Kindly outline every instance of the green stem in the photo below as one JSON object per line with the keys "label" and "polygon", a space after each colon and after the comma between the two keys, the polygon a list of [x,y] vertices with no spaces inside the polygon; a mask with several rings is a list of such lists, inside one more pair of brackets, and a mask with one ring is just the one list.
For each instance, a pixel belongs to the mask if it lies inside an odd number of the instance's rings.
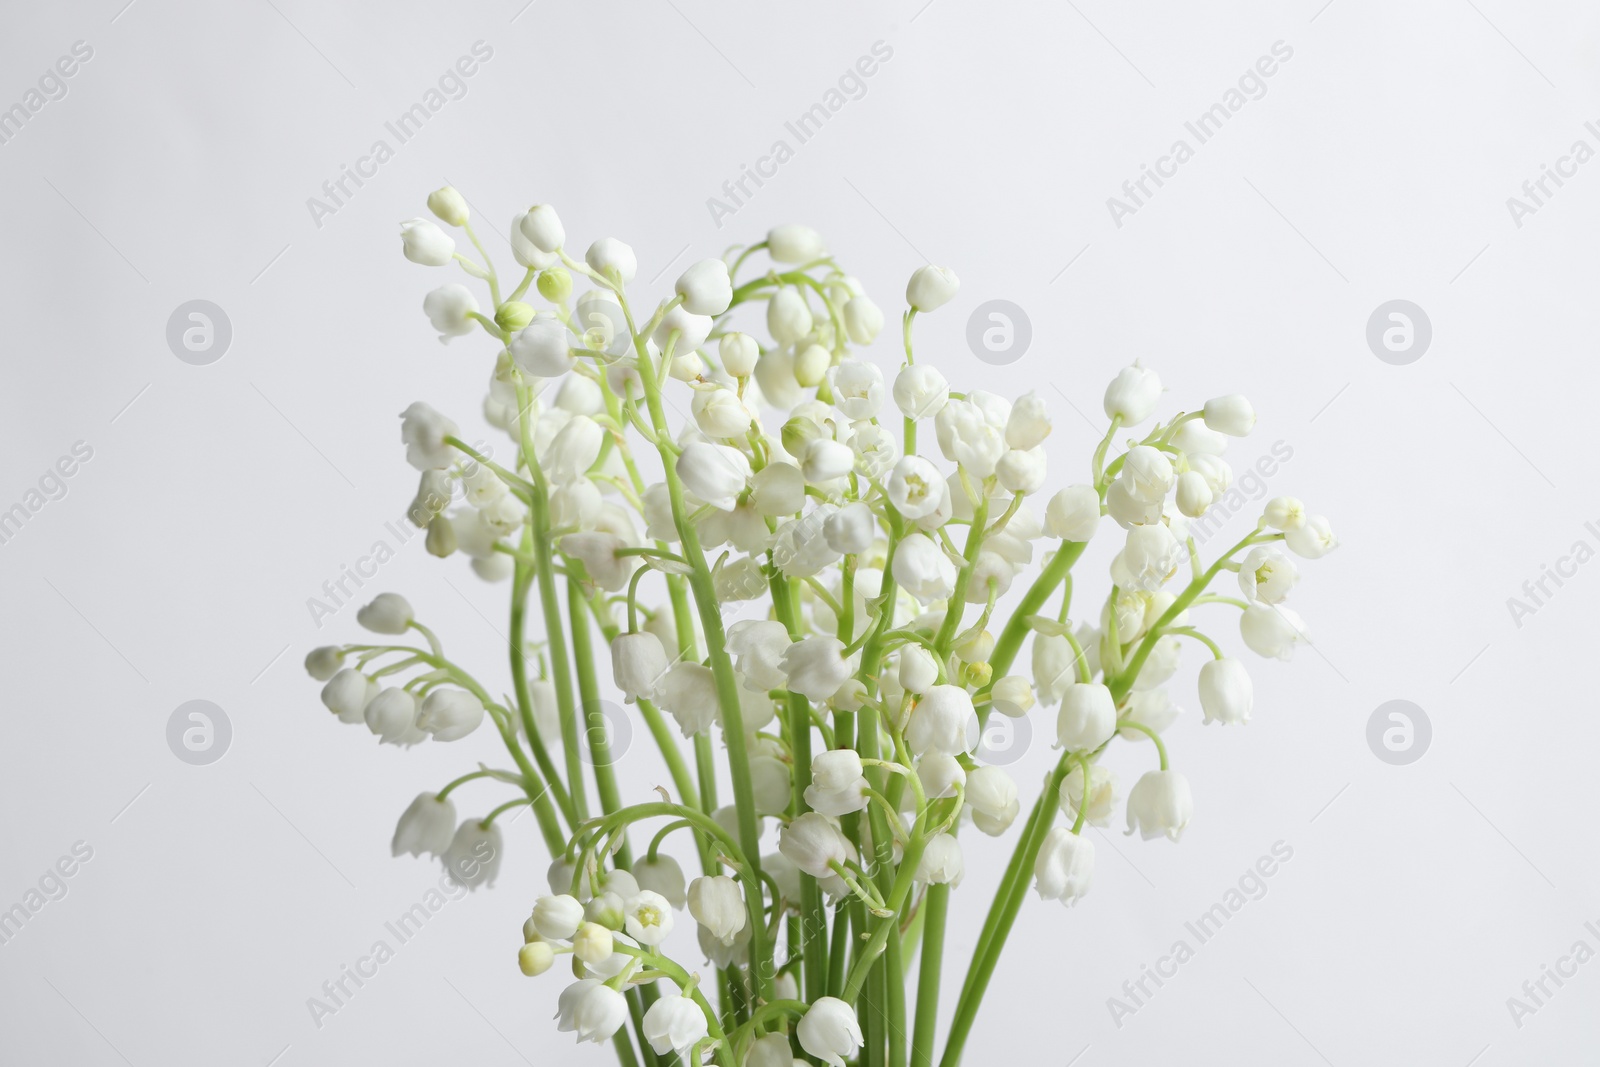
{"label": "green stem", "polygon": [[533,399],[531,390],[519,381],[517,389],[523,457],[534,480],[531,508],[533,523],[532,546],[536,563],[540,602],[551,659],[551,679],[555,688],[562,729],[563,748],[572,810],[579,821],[587,820],[589,815],[579,743],[577,711],[570,672],[565,631],[561,618],[555,582],[554,551],[551,543],[548,486],[536,456],[529,416]]}
{"label": "green stem", "polygon": [[[756,876],[747,887],[754,919],[749,952],[752,960],[766,960],[766,936],[760,872],[759,826],[754,804],[738,680],[726,648],[726,638],[712,578],[694,526],[688,523],[684,489],[678,476],[660,390],[652,360],[634,322],[626,298],[618,295],[635,347],[643,391],[657,436],[671,506],[684,557],[692,569],[688,581],[702,625],[718,695],[739,824],[740,839]],[[753,969],[757,999],[768,998],[772,976],[759,967]],[[663,358],[671,359],[670,343]]]}
{"label": "green stem", "polygon": [[[573,637],[572,650],[577,672],[585,734],[590,751],[602,811],[609,816],[622,806],[610,749],[608,726],[602,712],[594,661],[588,606],[578,581],[568,576],[568,613]],[[624,833],[621,847],[616,856],[616,865],[625,870],[631,867],[631,848]]]}
{"label": "green stem", "polygon": [[918,993],[911,1056],[911,1067],[931,1067],[933,1060],[942,964],[942,954],[950,887],[946,884],[929,886],[922,905],[924,920],[924,940],[918,980]]}
{"label": "green stem", "polygon": [[[520,720],[535,760],[549,785],[557,805],[566,819],[569,827],[575,828],[578,820],[571,798],[561,783],[556,767],[536,726],[528,677],[525,648],[525,630],[527,595],[533,580],[533,570],[526,564],[520,561],[515,564],[512,587],[509,648],[510,661]],[[525,546],[531,547],[531,532],[524,539]]]}
{"label": "green stem", "polygon": [[1019,841],[978,939],[981,951],[975,954],[969,968],[940,1063],[942,1067],[957,1067],[970,1031],[1006,940],[1021,908],[1038,854],[1059,806],[1057,800],[1061,783],[1070,766],[1070,754],[1064,754],[1047,781],[1035,804],[1028,823]]}

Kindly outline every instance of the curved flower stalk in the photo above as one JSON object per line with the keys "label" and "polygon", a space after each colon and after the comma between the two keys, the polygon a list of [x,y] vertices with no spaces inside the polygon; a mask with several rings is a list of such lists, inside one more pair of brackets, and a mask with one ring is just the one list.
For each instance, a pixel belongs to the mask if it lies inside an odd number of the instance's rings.
{"label": "curved flower stalk", "polygon": [[[1236,612],[1242,644],[1260,656],[1287,660],[1307,635],[1289,600],[1303,559],[1319,559],[1338,544],[1327,521],[1290,497],[1272,499],[1248,534],[1207,564],[1188,529],[1231,490],[1226,444],[1255,426],[1249,401],[1229,394],[1159,421],[1160,377],[1135,363],[1105,390],[1106,431],[1076,483],[1047,494],[1049,412],[1043,399],[959,390],[914,357],[915,325],[959,292],[953,271],[924,266],[908,282],[895,375],[854,354],[877,340],[886,318],[807,226],[777,226],[760,242],[690,266],[654,304],[638,300],[634,251],[605,236],[574,256],[555,208],[537,204],[514,218],[510,236],[521,280],[502,279],[473,232],[466,200],[447,187],[427,200],[438,221],[463,230],[477,258],[424,218],[402,224],[403,254],[424,267],[459,267],[488,293],[447,281],[422,302],[442,342],[481,332],[490,340],[484,416],[507,440],[472,444],[456,422],[420,401],[402,413],[401,440],[421,482],[409,513],[435,557],[464,556],[483,581],[509,583],[509,695],[501,698],[457,663],[403,597],[386,592],[357,613],[359,625],[394,642],[319,647],[305,661],[333,715],[398,746],[465,740],[491,725],[513,766],[477,766],[409,803],[394,833],[393,852],[438,857],[461,885],[493,884],[507,843],[498,816],[528,805],[551,857],[547,887],[523,927],[518,966],[533,977],[572,957],[555,1029],[613,1046],[624,1065],[713,1062],[730,1067],[811,1063],[955,1067],[1031,883],[1043,899],[1092,908],[1095,851],[1082,829],[1115,819],[1120,789],[1100,757],[1117,742],[1148,753],[1149,768],[1122,796],[1127,833],[1179,841],[1195,812],[1191,791],[1163,736],[1180,713],[1168,694],[1188,648],[1205,658],[1195,681],[1206,724],[1244,725],[1254,712],[1250,675],[1214,634]],[[962,834],[1016,838],[941,1048],[937,1032],[944,926],[963,874]],[[1032,799],[973,742],[993,715],[1054,719],[1059,760]],[[620,780],[606,715],[634,718],[661,751],[671,785]],[[1117,538],[1103,600],[1074,609],[1073,569],[1094,536]],[[604,677],[623,695],[623,709],[603,704]],[[666,845],[699,865],[688,874]]]}

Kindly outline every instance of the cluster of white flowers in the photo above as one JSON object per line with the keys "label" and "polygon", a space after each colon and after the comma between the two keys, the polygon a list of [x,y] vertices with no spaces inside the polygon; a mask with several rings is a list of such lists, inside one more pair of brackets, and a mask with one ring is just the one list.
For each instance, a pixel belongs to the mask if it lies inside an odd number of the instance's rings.
{"label": "cluster of white flowers", "polygon": [[[575,259],[555,209],[538,204],[512,220],[512,245],[523,279],[505,296],[458,193],[445,187],[427,201],[440,223],[464,229],[478,260],[427,218],[401,224],[405,256],[428,267],[455,263],[488,288],[487,314],[467,286],[447,282],[422,302],[441,342],[482,330],[498,348],[482,415],[510,438],[515,459],[501,465],[465,443],[455,422],[419,401],[402,413],[401,440],[422,481],[410,512],[437,557],[461,552],[485,581],[509,581],[512,695],[500,701],[452,658],[399,595],[379,595],[357,617],[374,634],[422,641],[321,647],[306,659],[330,712],[396,745],[457,740],[492,722],[515,766],[479,768],[412,802],[395,832],[394,853],[435,854],[463,885],[493,881],[502,847],[497,816],[528,804],[555,862],[523,932],[520,969],[537,976],[570,954],[575,980],[561,995],[558,1028],[633,1056],[630,1021],[641,1047],[732,1067],[792,1064],[797,1050],[832,1065],[903,1039],[931,1059],[936,1011],[919,1004],[913,1031],[905,1017],[903,937],[916,917],[927,953],[939,951],[948,896],[964,876],[960,830],[1005,836],[1024,812],[1016,781],[975,746],[986,719],[1055,707],[1058,756],[1023,826],[957,1007],[943,1062],[954,1064],[1029,880],[1043,898],[1075,903],[1094,881],[1094,850],[1082,827],[1113,820],[1117,785],[1099,759],[1115,739],[1153,742],[1155,763],[1125,794],[1127,832],[1177,841],[1192,817],[1191,790],[1161,738],[1180,712],[1167,693],[1187,640],[1209,652],[1196,683],[1205,723],[1244,724],[1253,710],[1250,675],[1190,618],[1199,608],[1237,612],[1242,643],[1261,656],[1288,659],[1306,631],[1284,602],[1299,577],[1293,558],[1318,559],[1337,544],[1326,521],[1287,496],[1269,501],[1255,528],[1207,567],[1186,528],[1230,488],[1227,440],[1251,432],[1256,414],[1244,396],[1226,395],[1153,423],[1163,390],[1156,373],[1135,363],[1105,389],[1107,428],[1079,483],[1046,495],[1051,416],[1042,398],[959,390],[913,354],[914,322],[957,296],[955,273],[929,265],[910,276],[902,321],[903,361],[892,379],[855,351],[875,343],[886,318],[807,226],[778,226],[760,243],[691,265],[646,317],[628,299],[637,259],[626,243],[602,237]],[[609,644],[612,682],[664,758],[672,787],[619,782],[602,719],[595,631]],[[1091,538],[1115,527],[1108,595],[1074,612],[1072,570]],[[514,787],[516,798],[458,826],[450,793],[480,779]],[[668,950],[676,913],[687,909],[714,979],[705,983]],[[690,882],[660,844],[682,830],[704,872]],[[731,803],[717,804],[719,750],[733,786]],[[1223,571],[1237,573],[1240,598],[1209,591]],[[762,252],[772,265],[741,280],[741,269]],[[658,823],[642,856],[629,837]],[[1012,669],[1031,638],[1031,672]],[[530,612],[543,638],[526,637]]]}

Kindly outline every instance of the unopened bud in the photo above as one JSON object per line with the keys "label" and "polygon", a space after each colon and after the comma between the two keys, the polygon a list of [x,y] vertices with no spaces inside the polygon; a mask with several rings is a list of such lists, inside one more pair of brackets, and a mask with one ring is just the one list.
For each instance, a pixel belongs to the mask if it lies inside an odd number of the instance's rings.
{"label": "unopened bud", "polygon": [[541,271],[535,283],[540,294],[548,301],[559,304],[564,302],[569,298],[572,291],[572,281],[570,273],[562,268],[552,268]]}
{"label": "unopened bud", "polygon": [[495,321],[501,328],[510,332],[516,332],[527,326],[534,316],[534,309],[526,303],[521,301],[507,301],[498,307],[495,314]]}

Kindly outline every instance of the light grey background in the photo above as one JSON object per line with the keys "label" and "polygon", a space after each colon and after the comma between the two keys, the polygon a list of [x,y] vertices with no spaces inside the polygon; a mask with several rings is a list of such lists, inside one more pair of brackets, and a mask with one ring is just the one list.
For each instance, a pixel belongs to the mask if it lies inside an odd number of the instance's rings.
{"label": "light grey background", "polygon": [[[1600,548],[1593,464],[1570,430],[1592,421],[1600,162],[1590,162],[1518,227],[1505,203],[1600,119],[1595,13],[1583,4],[1459,0],[1127,5],[1104,2],[754,5],[692,1],[430,3],[116,1],[6,7],[0,105],[8,107],[79,40],[94,54],[0,151],[6,324],[0,509],[18,502],[80,440],[94,455],[0,552],[8,694],[0,783],[0,908],[18,902],[77,841],[94,855],[0,953],[0,1061],[73,1064],[602,1063],[549,1023],[562,978],[522,979],[512,958],[545,865],[530,821],[516,822],[498,887],[450,904],[334,1017],[315,1027],[305,1002],[438,880],[438,867],[387,855],[394,818],[408,801],[498,748],[490,734],[403,754],[328,719],[298,661],[312,645],[356,635],[353,606],[316,628],[305,600],[390,532],[413,492],[394,414],[423,397],[487,436],[476,414],[492,351],[482,339],[436,344],[419,302],[443,278],[402,260],[395,230],[446,179],[465,192],[502,264],[506,221],[533,201],[558,204],[574,244],[612,233],[638,249],[641,283],[793,220],[810,222],[895,320],[906,276],[927,257],[961,274],[961,296],[919,325],[919,356],[969,387],[1043,392],[1055,411],[1052,483],[1082,477],[1105,380],[1137,356],[1163,373],[1172,410],[1243,390],[1262,413],[1257,435],[1233,448],[1237,468],[1281,439],[1294,454],[1269,484],[1332,516],[1345,547],[1306,571],[1293,601],[1319,642],[1288,666],[1256,660],[1257,717],[1246,729],[1200,728],[1191,652],[1173,694],[1190,709],[1168,736],[1196,794],[1196,818],[1181,846],[1104,836],[1094,892],[1074,910],[1030,902],[981,1016],[972,1058],[981,1063],[1570,1064],[1592,1059],[1600,963],[1588,963],[1518,1028],[1505,1003],[1600,920],[1590,781],[1599,733],[1588,685],[1597,567],[1585,566],[1518,627],[1505,602],[1581,539]],[[424,554],[416,537],[367,589],[404,591],[462,658],[502,688],[504,589]],[[1147,204],[1115,226],[1105,203],[1280,40],[1294,56]],[[705,201],[758,157],[880,39],[894,56],[721,230]],[[1294,857],[1120,1029],[1106,1005],[1279,840]],[[480,39],[494,56],[319,228],[306,205]],[[971,834],[947,952],[946,986],[955,987],[1010,844]],[[985,367],[965,347],[967,315],[999,297],[1031,316],[1033,348],[1009,367]],[[1411,766],[1386,766],[1366,746],[1368,716],[1390,699],[1414,700],[1433,722],[1432,748]],[[1414,300],[1432,319],[1432,347],[1407,367],[1380,362],[1364,341],[1369,314],[1390,299]],[[180,363],[164,340],[170,313],[193,298],[216,302],[232,321],[232,347],[209,367]],[[209,767],[181,763],[165,743],[172,709],[194,698],[217,702],[232,721],[231,749]],[[666,777],[643,742],[624,757],[630,796]],[[1105,545],[1083,565],[1079,595],[1104,595]],[[1029,796],[1050,757],[1039,743],[1015,767]],[[1151,754],[1127,745],[1114,758],[1125,791]],[[871,352],[886,370],[899,361],[892,327]],[[1217,611],[1215,631],[1239,649],[1231,612]]]}

